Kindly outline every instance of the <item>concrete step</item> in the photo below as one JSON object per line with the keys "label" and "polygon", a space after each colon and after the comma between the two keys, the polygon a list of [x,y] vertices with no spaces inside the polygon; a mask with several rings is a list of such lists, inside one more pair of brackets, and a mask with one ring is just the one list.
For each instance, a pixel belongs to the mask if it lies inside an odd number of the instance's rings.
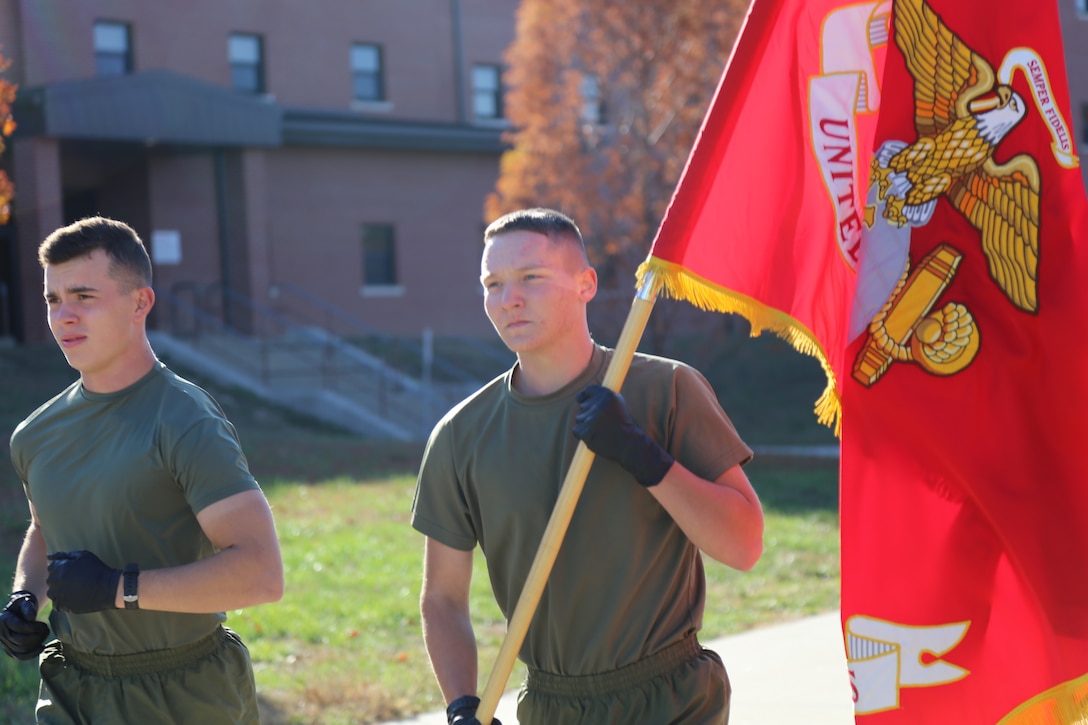
{"label": "concrete step", "polygon": [[476,383],[426,385],[387,366],[347,343],[330,339],[323,331],[281,340],[260,342],[241,335],[223,334],[203,334],[197,339],[179,339],[159,331],[149,331],[153,346],[164,358],[169,357],[222,383],[241,387],[268,399],[312,416],[369,436],[402,440],[424,440],[441,415],[477,387]]}

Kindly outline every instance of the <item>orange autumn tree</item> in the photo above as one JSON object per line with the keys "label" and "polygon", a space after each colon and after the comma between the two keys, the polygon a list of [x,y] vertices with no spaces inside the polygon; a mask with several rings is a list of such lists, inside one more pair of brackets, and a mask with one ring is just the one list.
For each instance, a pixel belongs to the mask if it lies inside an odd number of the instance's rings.
{"label": "orange autumn tree", "polygon": [[[507,51],[505,111],[513,129],[506,135],[511,147],[502,157],[496,189],[485,202],[487,220],[514,209],[537,205],[557,208],[572,216],[583,231],[591,259],[601,276],[602,291],[615,290],[629,302],[636,265],[644,259],[676,185],[747,9],[747,0],[642,0],[608,4],[595,0],[523,0],[518,10],[516,38]],[[651,322],[666,323],[664,314]]]}
{"label": "orange autumn tree", "polygon": [[[14,101],[17,87],[0,76],[0,154],[5,150],[4,137],[11,135],[15,128],[15,124],[11,112],[11,105]],[[0,224],[6,224],[10,217],[10,204],[14,194],[14,186],[4,171],[0,168]],[[10,63],[0,53],[0,74],[9,67]]]}

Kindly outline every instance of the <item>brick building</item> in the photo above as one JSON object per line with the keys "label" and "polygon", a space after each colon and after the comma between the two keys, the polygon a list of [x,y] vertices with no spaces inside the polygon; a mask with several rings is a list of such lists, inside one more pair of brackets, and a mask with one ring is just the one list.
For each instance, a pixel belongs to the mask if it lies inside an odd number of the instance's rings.
{"label": "brick building", "polygon": [[12,65],[6,76],[19,85],[16,134],[1,161],[18,187],[12,222],[0,231],[0,335],[30,341],[48,340],[34,249],[45,235],[62,224],[96,212],[130,222],[151,247],[160,302],[153,325],[165,326],[172,304],[205,304],[209,295],[219,295],[218,312],[243,329],[252,308],[223,302],[223,289],[283,313],[309,300],[349,312],[384,332],[417,336],[425,326],[441,335],[488,334],[477,284],[483,201],[497,178],[503,121],[500,75],[503,51],[514,37],[514,0],[323,0],[316,4],[285,0],[192,0],[181,4],[122,0],[0,0],[0,45]]}
{"label": "brick building", "polygon": [[[0,46],[13,65],[6,75],[19,84],[16,135],[0,161],[18,186],[13,221],[0,229],[0,336],[38,342],[48,338],[40,301],[40,273],[33,254],[40,239],[61,224],[95,212],[129,221],[152,247],[160,303],[151,324],[168,329],[178,304],[210,308],[240,329],[250,323],[250,308],[225,301],[224,291],[278,312],[345,310],[383,332],[416,337],[425,327],[440,335],[489,335],[476,281],[484,196],[494,187],[502,145],[502,53],[513,38],[516,0],[212,0],[167,3],[126,0],[0,0]],[[1074,122],[1081,146],[1088,140],[1088,74],[1075,70],[1088,66],[1088,0],[1060,0]]]}

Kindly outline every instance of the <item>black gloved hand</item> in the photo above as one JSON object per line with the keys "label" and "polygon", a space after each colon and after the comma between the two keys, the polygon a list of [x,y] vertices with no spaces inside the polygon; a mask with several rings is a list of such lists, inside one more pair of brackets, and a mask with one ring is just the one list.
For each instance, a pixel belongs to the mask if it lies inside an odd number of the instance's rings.
{"label": "black gloved hand", "polygon": [[7,654],[15,659],[26,660],[36,658],[42,651],[50,629],[45,623],[37,621],[38,603],[35,595],[24,589],[11,594],[7,604],[0,614],[0,645]]}
{"label": "black gloved hand", "polygon": [[[476,717],[476,711],[480,703],[480,699],[476,696],[464,695],[451,702],[446,710],[447,719],[448,725],[482,725]],[[503,725],[497,718],[493,718],[491,722],[494,725]]]}
{"label": "black gloved hand", "polygon": [[622,396],[602,385],[590,385],[577,395],[579,408],[572,431],[593,452],[617,462],[645,487],[658,485],[676,460],[655,441],[632,419]]}
{"label": "black gloved hand", "polygon": [[116,608],[116,598],[118,583],[123,571],[108,566],[90,551],[58,552],[47,555],[49,560],[47,581],[48,595],[53,602],[54,609],[81,614]]}

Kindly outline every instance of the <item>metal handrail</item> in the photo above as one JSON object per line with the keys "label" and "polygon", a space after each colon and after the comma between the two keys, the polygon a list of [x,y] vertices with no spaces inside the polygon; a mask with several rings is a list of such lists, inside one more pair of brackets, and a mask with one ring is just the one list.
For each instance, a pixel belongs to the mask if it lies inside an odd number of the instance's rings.
{"label": "metal handrail", "polygon": [[[195,284],[180,283],[175,285],[168,291],[159,291],[156,296],[158,303],[167,302],[169,323],[168,328],[173,335],[183,339],[189,339],[199,344],[200,340],[210,334],[218,334],[230,337],[240,344],[252,344],[253,340],[247,336],[228,326],[220,319],[206,311],[196,304],[183,300],[178,293],[179,290],[198,289]],[[223,349],[226,355],[248,367],[252,356],[240,354],[232,347]],[[191,327],[183,327],[180,316],[184,313],[190,316],[192,323]],[[266,382],[267,374],[262,355],[262,365],[258,367],[262,382]]]}
{"label": "metal handrail", "polygon": [[[398,371],[319,326],[300,324],[282,313],[218,283],[201,288],[193,282],[181,282],[158,296],[168,309],[167,319],[171,333],[190,339],[195,346],[215,349],[215,355],[237,367],[253,371],[267,389],[274,384],[309,385],[362,402],[375,413],[404,427],[414,427],[421,437],[426,435],[437,418],[432,407],[437,402],[443,410],[465,394],[463,389],[451,400],[441,399],[433,386]],[[223,307],[226,303],[236,305],[235,311],[244,310],[250,315],[244,330],[223,321]],[[219,335],[232,341],[227,345],[216,344]]]}
{"label": "metal handrail", "polygon": [[[316,308],[324,317],[323,327],[330,330],[335,329],[334,322],[346,326],[350,333],[373,337],[400,349],[422,358],[424,354],[422,341],[418,344],[409,342],[403,338],[391,335],[372,326],[351,313],[307,290],[288,282],[278,282],[274,285],[281,293],[285,292],[294,298]],[[434,369],[441,372],[447,379],[460,382],[474,383],[479,381],[479,376],[473,374],[447,360],[436,357],[431,360]],[[463,343],[475,351],[507,367],[513,362],[512,355],[497,352],[494,347],[467,340]]]}

